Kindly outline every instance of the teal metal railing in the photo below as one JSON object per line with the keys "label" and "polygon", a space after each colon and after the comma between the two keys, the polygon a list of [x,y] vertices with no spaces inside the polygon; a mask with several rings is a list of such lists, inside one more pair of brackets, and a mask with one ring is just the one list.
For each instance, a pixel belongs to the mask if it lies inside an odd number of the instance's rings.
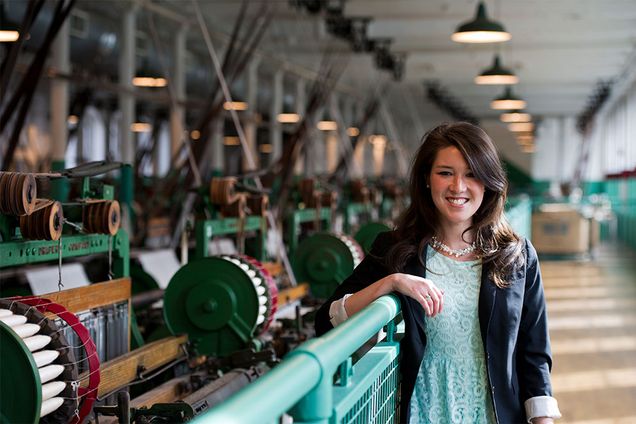
{"label": "teal metal railing", "polygon": [[510,199],[509,199],[505,210],[506,217],[516,233],[528,239],[532,238],[531,237],[532,207],[531,198],[527,195],[521,195]]}
{"label": "teal metal railing", "polygon": [[636,250],[636,178],[632,177],[630,178],[614,179],[606,181],[606,187],[607,193],[612,205],[612,209],[616,218],[616,234],[618,239],[632,248]]}
{"label": "teal metal railing", "polygon": [[[399,344],[394,340],[395,328],[394,319],[401,309],[397,297],[389,295],[378,299],[347,321],[321,337],[310,340],[291,352],[283,361],[264,376],[194,421],[197,424],[223,423],[228,424],[276,423],[284,413],[290,414],[296,423],[397,423],[399,402],[398,396],[399,378],[398,364]],[[372,337],[386,325],[387,341],[378,344],[363,356],[352,366],[351,356]],[[339,377],[334,385],[334,374],[339,370]]]}

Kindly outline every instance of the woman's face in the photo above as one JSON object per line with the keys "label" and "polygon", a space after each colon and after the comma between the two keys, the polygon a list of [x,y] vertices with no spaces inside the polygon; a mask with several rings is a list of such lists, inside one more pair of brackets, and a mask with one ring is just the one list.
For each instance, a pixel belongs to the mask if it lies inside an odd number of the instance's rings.
{"label": "woman's face", "polygon": [[455,146],[449,146],[438,151],[432,167],[429,184],[433,201],[438,211],[439,218],[442,225],[461,226],[465,228],[472,224],[472,217],[479,208],[483,199],[485,188],[483,183],[476,179],[460,151]]}

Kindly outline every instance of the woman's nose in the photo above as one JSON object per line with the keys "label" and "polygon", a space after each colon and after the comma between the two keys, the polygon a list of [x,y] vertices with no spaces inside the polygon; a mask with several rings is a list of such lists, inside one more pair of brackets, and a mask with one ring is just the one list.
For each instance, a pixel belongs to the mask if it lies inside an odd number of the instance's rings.
{"label": "woman's nose", "polygon": [[460,176],[455,176],[453,179],[450,189],[452,192],[459,193],[465,190],[465,184],[464,179]]}

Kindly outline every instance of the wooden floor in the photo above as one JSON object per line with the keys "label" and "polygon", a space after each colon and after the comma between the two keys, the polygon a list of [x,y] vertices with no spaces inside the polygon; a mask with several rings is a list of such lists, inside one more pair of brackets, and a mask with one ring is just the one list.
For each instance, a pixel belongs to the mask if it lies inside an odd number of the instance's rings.
{"label": "wooden floor", "polygon": [[602,246],[597,249],[594,261],[554,261],[540,260],[548,306],[550,330],[554,363],[552,377],[555,396],[558,400],[563,417],[558,423],[581,424],[619,424],[636,423],[636,256],[628,249],[615,246]]}

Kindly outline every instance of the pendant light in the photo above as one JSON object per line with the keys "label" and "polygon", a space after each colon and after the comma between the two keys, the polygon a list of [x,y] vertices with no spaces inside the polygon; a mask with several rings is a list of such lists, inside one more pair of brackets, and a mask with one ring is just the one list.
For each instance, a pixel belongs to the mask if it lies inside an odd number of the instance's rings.
{"label": "pendant light", "polygon": [[525,109],[527,103],[523,100],[513,95],[510,85],[505,90],[503,95],[499,97],[494,99],[491,103],[491,108],[497,110]]}
{"label": "pendant light", "polygon": [[130,128],[131,131],[137,133],[147,133],[152,131],[152,125],[149,121],[147,112],[147,108],[141,103],[137,103],[135,106],[135,119],[133,123],[131,123]]}
{"label": "pendant light", "polygon": [[286,124],[294,124],[299,122],[300,120],[300,115],[296,113],[281,113],[277,115],[277,120],[279,123]]}
{"label": "pendant light", "polygon": [[499,22],[493,21],[488,18],[485,3],[481,0],[478,4],[476,15],[474,19],[464,23],[457,27],[456,31],[452,34],[451,39],[456,42],[463,43],[493,43],[504,42],[510,40],[511,36]]}
{"label": "pendant light", "polygon": [[491,67],[485,70],[474,79],[475,83],[479,85],[511,85],[519,83],[519,78],[510,70],[501,66],[500,55],[496,54]]}
{"label": "pendant light", "polygon": [[516,122],[514,123],[510,123],[508,124],[508,128],[511,132],[518,133],[529,133],[533,131],[534,131],[534,124],[531,122]]}
{"label": "pendant light", "polygon": [[336,131],[338,130],[338,126],[337,122],[332,119],[331,118],[330,113],[326,112],[324,112],[324,113],[321,120],[317,122],[316,127],[318,130],[325,131]]}
{"label": "pendant light", "polygon": [[4,3],[0,2],[0,42],[14,42],[18,40],[19,36],[19,27],[13,23],[6,19],[4,7]]}
{"label": "pendant light", "polygon": [[141,67],[137,71],[135,75],[132,80],[132,84],[137,87],[161,88],[167,86],[167,79],[158,75],[150,70],[150,67],[144,62]]}
{"label": "pendant light", "polygon": [[161,88],[167,86],[167,82],[166,78],[147,76],[138,75],[133,78],[132,82],[134,86],[138,87],[157,88]]}
{"label": "pendant light", "polygon": [[248,110],[249,106],[247,102],[239,101],[233,100],[235,101],[225,101],[223,104],[223,109],[227,111],[232,111],[230,110],[239,111],[244,111]]}
{"label": "pendant light", "polygon": [[338,128],[337,123],[336,121],[328,120],[322,120],[318,122],[316,126],[318,130],[325,131],[336,131]]}
{"label": "pendant light", "polygon": [[524,122],[530,122],[532,118],[531,114],[520,111],[510,111],[501,114],[500,118],[501,122],[507,123]]}

